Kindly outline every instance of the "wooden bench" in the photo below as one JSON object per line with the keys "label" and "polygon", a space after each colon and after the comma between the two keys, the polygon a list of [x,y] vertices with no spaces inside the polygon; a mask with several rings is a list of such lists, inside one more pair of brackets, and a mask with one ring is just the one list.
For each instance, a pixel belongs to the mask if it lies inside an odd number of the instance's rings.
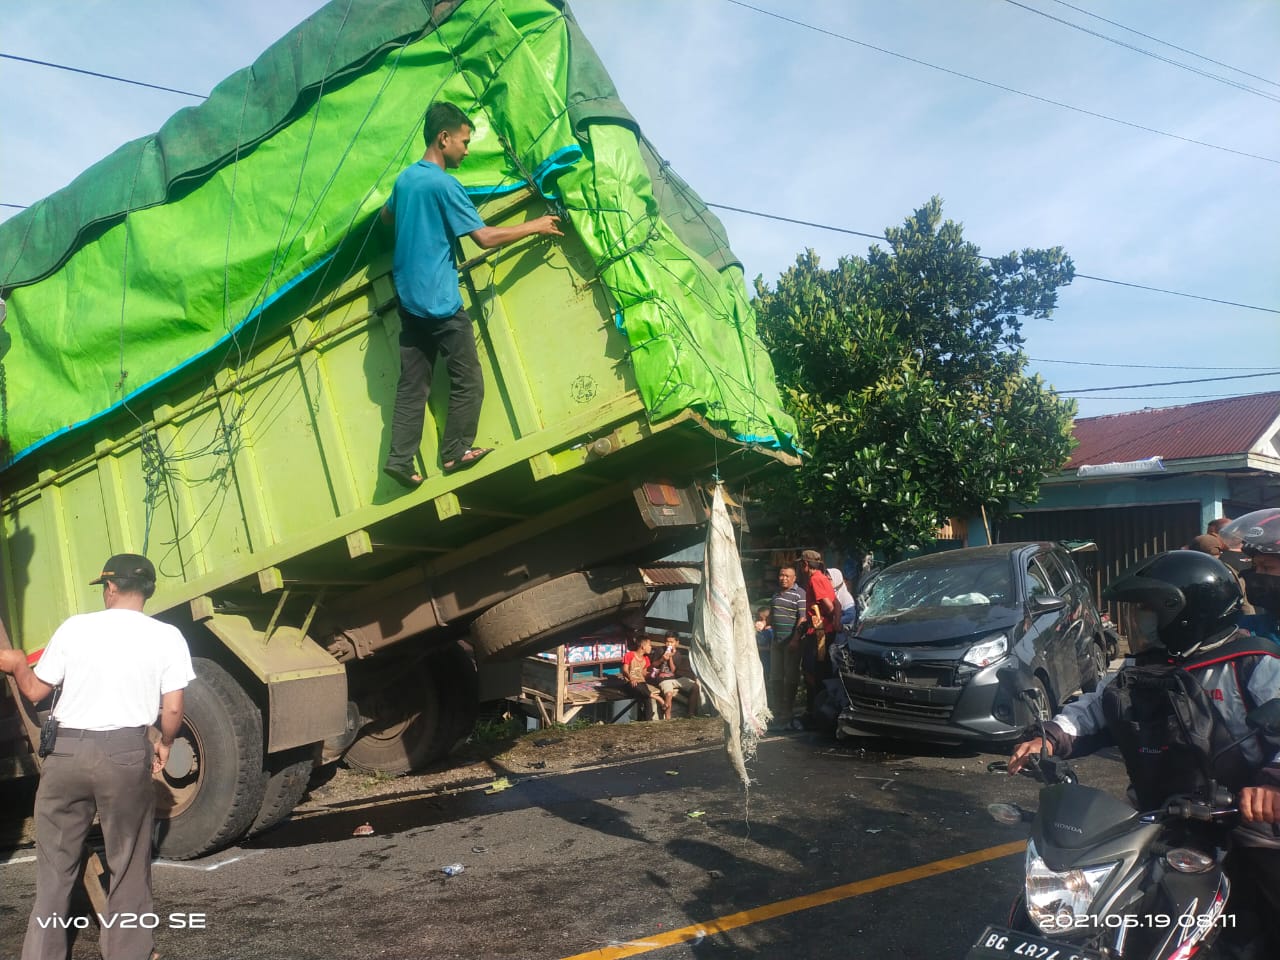
{"label": "wooden bench", "polygon": [[[570,647],[581,649],[589,644],[571,645],[560,646],[549,652],[555,656],[537,656],[525,658],[522,670],[522,695],[517,702],[544,725],[570,723],[585,710],[604,704],[624,704],[608,710],[607,722],[615,722],[634,710],[634,699],[615,683],[622,675],[622,656],[613,656],[617,646],[612,644],[607,656],[571,656]],[[679,715],[687,711],[687,696],[681,691],[673,701],[673,715]],[[604,645],[592,645],[598,649]]]}

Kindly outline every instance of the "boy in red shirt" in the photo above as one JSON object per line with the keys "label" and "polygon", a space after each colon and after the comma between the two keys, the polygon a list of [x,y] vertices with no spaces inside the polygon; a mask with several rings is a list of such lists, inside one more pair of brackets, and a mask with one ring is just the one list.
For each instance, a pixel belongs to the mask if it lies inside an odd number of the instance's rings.
{"label": "boy in red shirt", "polygon": [[632,637],[628,640],[628,651],[624,656],[622,669],[623,689],[630,693],[636,703],[638,718],[644,721],[653,719],[655,702],[660,702],[661,695],[657,688],[650,686],[646,681],[651,668],[649,654],[652,648],[652,642],[645,636]]}

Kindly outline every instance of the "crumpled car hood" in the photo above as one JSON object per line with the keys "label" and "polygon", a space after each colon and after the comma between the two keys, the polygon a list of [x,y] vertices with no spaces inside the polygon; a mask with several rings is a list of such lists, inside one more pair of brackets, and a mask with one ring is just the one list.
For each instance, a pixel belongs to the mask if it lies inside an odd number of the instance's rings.
{"label": "crumpled car hood", "polygon": [[858,640],[878,645],[899,647],[921,645],[946,646],[968,644],[991,633],[1013,628],[1021,618],[1019,611],[1007,607],[983,605],[963,608],[964,613],[935,607],[915,609],[887,617],[861,620],[856,636]]}

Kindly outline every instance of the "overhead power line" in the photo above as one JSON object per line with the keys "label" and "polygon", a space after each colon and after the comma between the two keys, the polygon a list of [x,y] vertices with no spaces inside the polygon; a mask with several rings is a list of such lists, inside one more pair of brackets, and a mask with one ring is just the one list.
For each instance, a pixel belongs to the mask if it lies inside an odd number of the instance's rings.
{"label": "overhead power line", "polygon": [[27,205],[16,204],[10,203],[0,203],[0,207],[3,207],[17,209],[26,209]]}
{"label": "overhead power line", "polygon": [[1248,395],[1237,393],[1217,394],[1167,395],[1148,395],[1144,396],[1130,395],[1113,395],[1105,397],[1083,397],[1077,398],[1083,400],[1112,401],[1120,400],[1129,401],[1138,400],[1142,401],[1153,400],[1190,400],[1235,398]]}
{"label": "overhead power line", "polygon": [[[1141,284],[1080,273],[1076,273],[1075,278],[1123,286],[1180,297],[1280,315],[1280,309],[1265,307],[1199,295]],[[739,207],[707,202],[706,206],[717,209],[726,210],[760,218],[806,226],[824,230],[888,242],[885,236],[810,221],[787,217]],[[992,262],[995,258],[983,255],[981,258]]]}
{"label": "overhead power line", "polygon": [[1198,366],[1112,363],[1092,361],[1080,361],[1027,357],[1030,362],[1099,367],[1133,369],[1158,369],[1204,371],[1237,370],[1262,370],[1271,371],[1275,369],[1274,365],[1265,367],[1232,365],[1228,366]]}
{"label": "overhead power line", "polygon": [[1279,165],[1280,159],[1252,153],[1176,134],[1038,95],[936,64],[882,47],[759,7],[740,0],[725,0],[725,2],[840,40],[963,79],[1078,113],[1146,132],[1215,150]]}
{"label": "overhead power line", "polygon": [[1005,0],[1006,3],[1059,24],[1178,68],[1275,102],[1280,103],[1280,96],[1252,87],[1247,84],[1203,70],[1123,41],[1028,5],[1017,0]]}
{"label": "overhead power line", "polygon": [[1218,60],[1214,59],[1140,31],[1077,6],[1063,0],[1052,0],[1061,5],[1085,15],[1157,43],[1215,65],[1234,71],[1243,75],[1270,85],[1280,87],[1280,82],[1275,81],[1249,72]]}
{"label": "overhead power line", "polygon": [[1245,379],[1273,376],[1280,376],[1280,370],[1274,370],[1267,373],[1257,373],[1218,377],[1192,379],[1123,385],[1065,390],[1055,390],[1059,395],[1070,394],[1090,393],[1173,385],[1177,385]]}
{"label": "overhead power line", "polygon": [[162,91],[174,93],[202,100],[207,99],[206,95],[132,79],[57,63],[5,53],[0,53],[0,59],[6,59],[95,77]]}

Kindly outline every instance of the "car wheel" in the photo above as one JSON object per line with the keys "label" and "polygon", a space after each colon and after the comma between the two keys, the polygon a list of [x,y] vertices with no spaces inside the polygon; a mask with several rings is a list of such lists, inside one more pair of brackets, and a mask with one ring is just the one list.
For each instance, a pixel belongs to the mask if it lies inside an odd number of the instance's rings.
{"label": "car wheel", "polygon": [[1046,721],[1050,719],[1054,712],[1054,705],[1046,685],[1041,677],[1037,675],[1032,678],[1032,684],[1038,695],[1036,699],[1036,715],[1039,720]]}
{"label": "car wheel", "polygon": [[1097,690],[1106,671],[1108,663],[1105,649],[1102,643],[1095,640],[1090,644],[1089,657],[1089,663],[1086,678],[1082,681],[1081,688],[1084,693],[1091,693]]}

